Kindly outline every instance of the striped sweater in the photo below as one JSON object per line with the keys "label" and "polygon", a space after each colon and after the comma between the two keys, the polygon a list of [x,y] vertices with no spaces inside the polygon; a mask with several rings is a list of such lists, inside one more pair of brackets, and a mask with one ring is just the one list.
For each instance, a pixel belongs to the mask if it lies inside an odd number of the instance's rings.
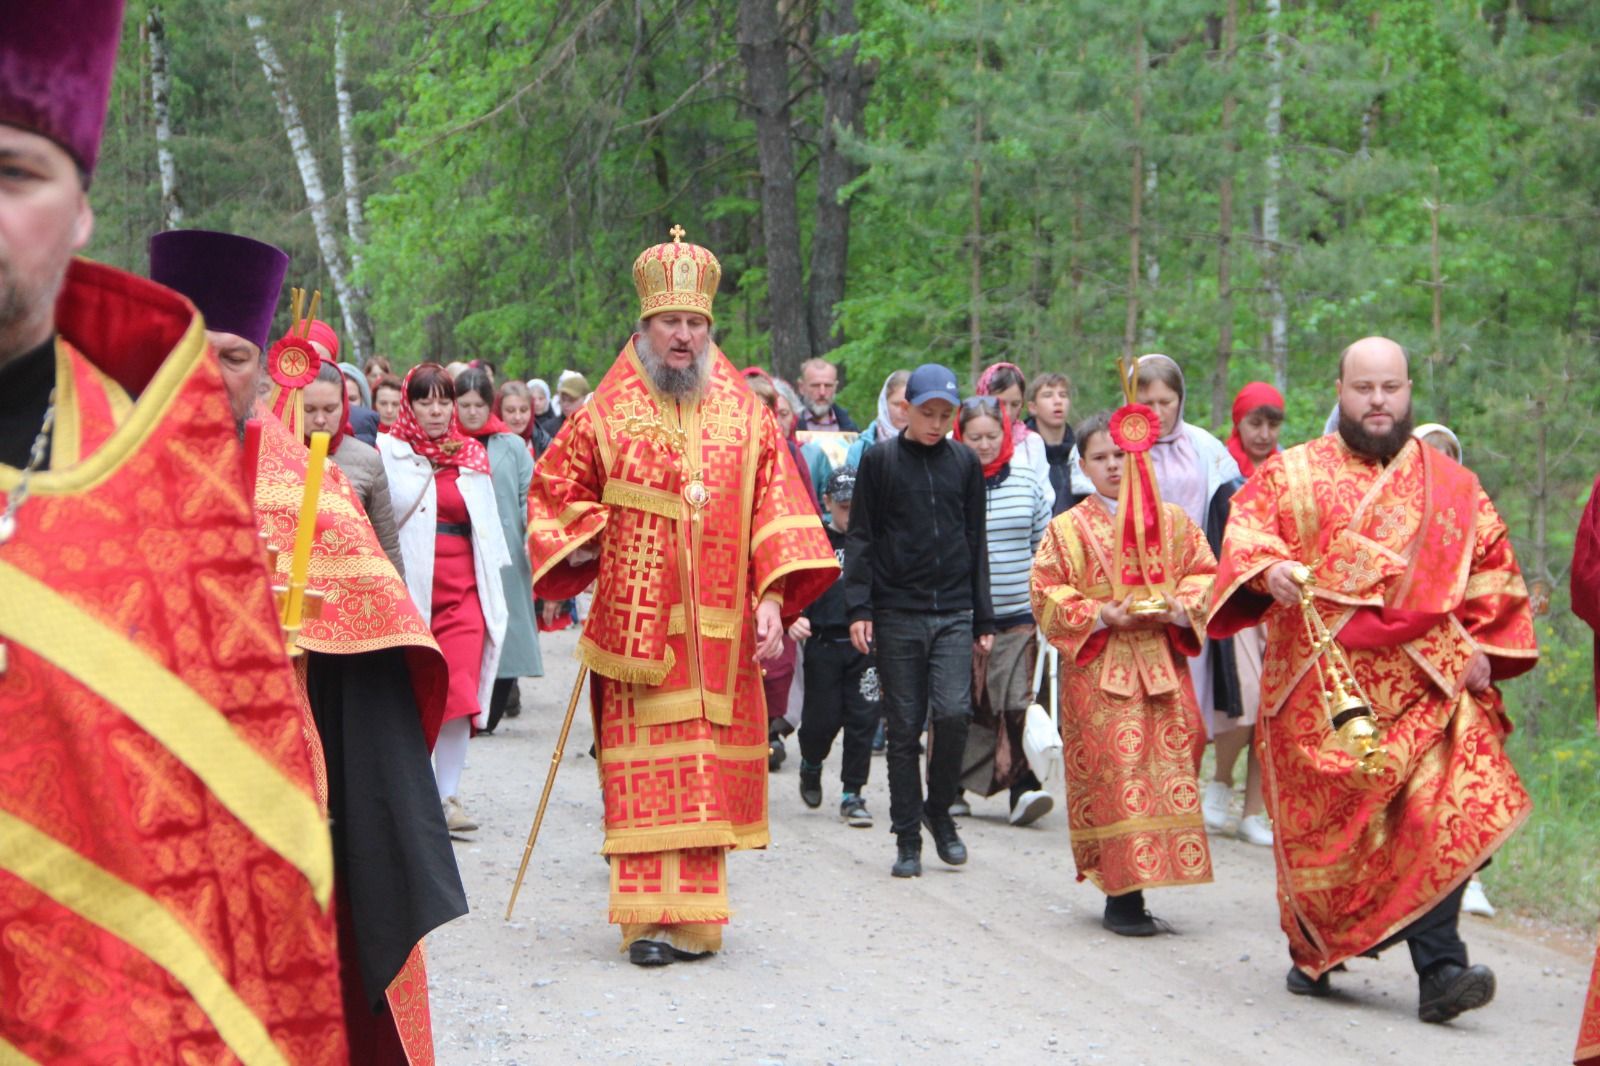
{"label": "striped sweater", "polygon": [[1028,624],[1032,620],[1029,587],[1033,557],[1051,519],[1051,502],[1027,466],[1015,466],[999,485],[987,488],[986,529],[989,552],[991,600],[997,625],[1001,628]]}

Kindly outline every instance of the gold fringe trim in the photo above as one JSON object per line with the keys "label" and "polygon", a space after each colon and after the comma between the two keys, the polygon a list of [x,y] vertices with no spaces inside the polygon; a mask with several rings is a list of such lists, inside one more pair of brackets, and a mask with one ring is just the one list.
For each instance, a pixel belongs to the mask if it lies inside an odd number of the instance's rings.
{"label": "gold fringe trim", "polygon": [[629,658],[606,651],[584,636],[579,640],[578,655],[579,660],[596,674],[624,683],[653,687],[662,683],[674,664],[674,656],[670,648],[665,649],[664,662],[657,663]]}
{"label": "gold fringe trim", "polygon": [[739,634],[739,623],[702,620],[699,627],[702,636],[712,639],[731,640],[736,639]]}
{"label": "gold fringe trim", "polygon": [[687,630],[686,619],[683,604],[676,604],[670,610],[668,619],[667,636],[685,635]]}
{"label": "gold fringe trim", "polygon": [[757,828],[753,828],[742,830],[735,830],[737,841],[734,846],[734,851],[753,850],[759,850],[767,848],[771,844],[770,829],[764,824]]}
{"label": "gold fringe trim", "polygon": [[[731,917],[731,909],[725,905],[683,906],[668,907],[642,905],[637,907],[613,908],[609,910],[609,923],[621,925],[640,925],[649,928],[696,922],[721,922]],[[646,938],[644,933],[634,939]]]}
{"label": "gold fringe trim", "polygon": [[[639,706],[636,702],[632,717],[635,725],[641,727],[665,725],[694,720],[704,716],[700,700],[696,699],[691,703],[674,704],[666,702],[656,706]],[[648,748],[637,757],[650,757]]]}
{"label": "gold fringe trim", "polygon": [[740,846],[734,831],[725,827],[666,828],[633,830],[609,830],[600,852],[604,855],[634,854],[718,847],[736,848]]}
{"label": "gold fringe trim", "polygon": [[602,502],[608,505],[616,505],[676,520],[681,517],[683,504],[676,494],[670,494],[613,480],[606,483],[602,493]]}

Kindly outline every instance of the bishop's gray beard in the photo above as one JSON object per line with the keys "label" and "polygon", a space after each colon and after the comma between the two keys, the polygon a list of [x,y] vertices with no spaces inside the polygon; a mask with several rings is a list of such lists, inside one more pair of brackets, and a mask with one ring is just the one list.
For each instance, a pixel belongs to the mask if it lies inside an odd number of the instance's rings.
{"label": "bishop's gray beard", "polygon": [[645,336],[640,333],[635,342],[635,350],[646,373],[657,391],[680,401],[692,399],[700,393],[708,376],[710,340],[696,355],[690,366],[682,369],[668,366],[655,352]]}
{"label": "bishop's gray beard", "polygon": [[1345,443],[1357,454],[1386,463],[1395,457],[1413,434],[1413,421],[1412,410],[1409,405],[1404,415],[1394,418],[1388,433],[1376,434],[1367,431],[1360,420],[1351,418],[1340,408],[1338,431]]}

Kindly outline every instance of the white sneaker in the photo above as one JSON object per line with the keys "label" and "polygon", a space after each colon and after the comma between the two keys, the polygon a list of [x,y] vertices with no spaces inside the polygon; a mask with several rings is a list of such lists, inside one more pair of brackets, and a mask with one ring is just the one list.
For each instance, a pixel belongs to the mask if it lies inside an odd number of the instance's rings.
{"label": "white sneaker", "polygon": [[1467,913],[1492,918],[1497,912],[1488,899],[1480,881],[1472,879],[1468,884],[1462,899],[1461,910]]}
{"label": "white sneaker", "polygon": [[1222,830],[1227,823],[1233,795],[1232,787],[1224,783],[1214,780],[1207,783],[1202,799],[1202,812],[1206,829],[1217,831]]}
{"label": "white sneaker", "polygon": [[1010,824],[1014,826],[1028,826],[1053,808],[1053,797],[1049,792],[1042,790],[1031,790],[1021,794],[1011,809],[1009,817]]}
{"label": "white sneaker", "polygon": [[1237,833],[1238,839],[1251,844],[1269,847],[1274,844],[1274,832],[1270,821],[1263,814],[1254,814],[1241,819]]}
{"label": "white sneaker", "polygon": [[948,812],[952,817],[967,817],[971,815],[971,808],[969,803],[963,798],[959,798],[951,803]]}

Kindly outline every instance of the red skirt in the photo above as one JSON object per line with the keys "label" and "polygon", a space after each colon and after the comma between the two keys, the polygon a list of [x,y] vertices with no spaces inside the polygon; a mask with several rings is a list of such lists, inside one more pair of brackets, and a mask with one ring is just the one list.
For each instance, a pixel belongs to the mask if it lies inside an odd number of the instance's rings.
{"label": "red skirt", "polygon": [[[440,532],[436,538],[432,595],[431,629],[448,666],[448,692],[443,721],[473,716],[480,712],[479,687],[486,632],[486,625],[476,587],[473,549],[471,536]],[[439,523],[468,526],[471,522],[457,483],[457,471],[451,467],[438,472],[436,480]]]}

